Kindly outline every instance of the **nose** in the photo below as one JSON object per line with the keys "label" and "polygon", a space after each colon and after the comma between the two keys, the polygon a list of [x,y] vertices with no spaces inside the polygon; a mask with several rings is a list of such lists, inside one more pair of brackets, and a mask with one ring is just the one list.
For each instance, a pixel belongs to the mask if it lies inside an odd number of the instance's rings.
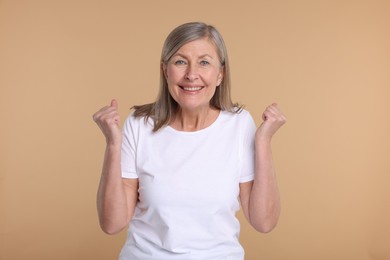
{"label": "nose", "polygon": [[195,65],[190,64],[190,66],[189,64],[186,71],[185,78],[186,80],[193,81],[199,78],[198,70],[197,69]]}

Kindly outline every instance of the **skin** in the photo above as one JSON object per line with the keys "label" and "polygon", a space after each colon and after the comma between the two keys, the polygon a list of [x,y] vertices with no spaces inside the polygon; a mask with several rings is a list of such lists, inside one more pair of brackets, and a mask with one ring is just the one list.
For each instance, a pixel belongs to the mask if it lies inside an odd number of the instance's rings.
{"label": "skin", "polygon": [[[167,81],[170,94],[181,107],[169,126],[182,131],[196,131],[204,128],[212,124],[218,116],[220,111],[210,106],[209,102],[223,78],[223,71],[220,65],[215,46],[206,39],[201,39],[184,44],[167,64],[161,64]],[[100,225],[103,231],[109,234],[115,234],[127,227],[133,215],[138,198],[138,179],[122,179],[121,174],[121,148],[122,136],[118,111],[118,104],[116,100],[112,100],[110,105],[102,108],[93,115],[94,120],[101,130],[106,140],[106,147],[101,177],[97,195],[97,206]],[[255,180],[240,184],[240,197],[242,209],[246,218],[255,229],[264,233],[270,232],[277,224],[280,213],[280,200],[274,165],[272,160],[271,141],[273,136],[287,120],[276,104],[272,104],[264,110],[262,117],[263,121],[256,131],[255,144]]]}
{"label": "skin", "polygon": [[243,183],[240,184],[240,198],[243,211],[246,218],[253,227],[258,231],[263,233],[267,233],[273,230],[277,224],[280,215],[281,205],[275,170],[272,158],[271,141],[274,135],[282,125],[286,123],[286,118],[281,112],[275,102],[264,110],[262,117],[263,121],[256,132],[255,143],[255,177],[254,181]]}
{"label": "skin", "polygon": [[122,135],[120,125],[120,118],[118,112],[118,105],[116,100],[112,100],[110,105],[102,108],[92,116],[94,120],[100,128],[106,139],[106,146],[101,177],[97,194],[97,205],[99,221],[101,227],[104,232],[108,234],[117,234],[127,226],[133,215],[138,198],[138,179],[125,179],[121,177],[121,151]]}

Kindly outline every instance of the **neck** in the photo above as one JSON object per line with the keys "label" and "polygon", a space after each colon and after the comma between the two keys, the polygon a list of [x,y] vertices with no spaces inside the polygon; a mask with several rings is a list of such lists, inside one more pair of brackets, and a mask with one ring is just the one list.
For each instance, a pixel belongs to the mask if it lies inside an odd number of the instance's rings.
{"label": "neck", "polygon": [[202,109],[196,111],[180,109],[176,113],[175,117],[170,124],[170,126],[177,130],[182,131],[188,131],[188,132],[201,130],[211,125],[217,118],[219,114],[219,110],[215,108],[211,107],[206,108]]}

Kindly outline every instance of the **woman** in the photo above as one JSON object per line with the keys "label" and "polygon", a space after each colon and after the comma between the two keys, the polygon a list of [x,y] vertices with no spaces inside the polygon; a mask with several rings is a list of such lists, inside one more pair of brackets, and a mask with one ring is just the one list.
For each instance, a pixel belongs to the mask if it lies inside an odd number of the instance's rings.
{"label": "woman", "polygon": [[112,100],[111,105],[104,107],[92,116],[107,139],[102,173],[97,196],[98,213],[101,227],[107,234],[116,234],[129,225],[127,240],[120,254],[120,259],[244,259],[244,252],[238,240],[239,223],[235,216],[240,207],[249,223],[259,232],[269,232],[276,226],[280,212],[279,194],[271,154],[271,138],[287,120],[274,103],[263,112],[263,122],[257,129],[249,113],[230,100],[230,74],[227,53],[222,37],[214,27],[201,23],[187,23],[176,28],[168,36],[162,49],[160,91],[155,103],[134,107],[135,111],[126,120],[121,132],[117,100]]}

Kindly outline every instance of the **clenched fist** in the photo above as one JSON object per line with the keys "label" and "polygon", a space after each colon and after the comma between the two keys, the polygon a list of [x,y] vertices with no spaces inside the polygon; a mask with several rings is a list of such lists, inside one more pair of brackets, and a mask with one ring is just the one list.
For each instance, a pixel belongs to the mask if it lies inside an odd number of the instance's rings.
{"label": "clenched fist", "polygon": [[263,122],[262,123],[257,130],[256,134],[257,138],[259,138],[266,141],[271,141],[272,136],[276,133],[281,126],[286,123],[287,119],[279,109],[276,103],[272,104],[266,108],[262,115]]}
{"label": "clenched fist", "polygon": [[120,145],[122,140],[122,136],[120,122],[120,117],[118,111],[118,103],[114,98],[111,102],[110,106],[106,106],[102,108],[93,115],[93,119],[99,127],[104,135],[106,139],[107,145]]}

